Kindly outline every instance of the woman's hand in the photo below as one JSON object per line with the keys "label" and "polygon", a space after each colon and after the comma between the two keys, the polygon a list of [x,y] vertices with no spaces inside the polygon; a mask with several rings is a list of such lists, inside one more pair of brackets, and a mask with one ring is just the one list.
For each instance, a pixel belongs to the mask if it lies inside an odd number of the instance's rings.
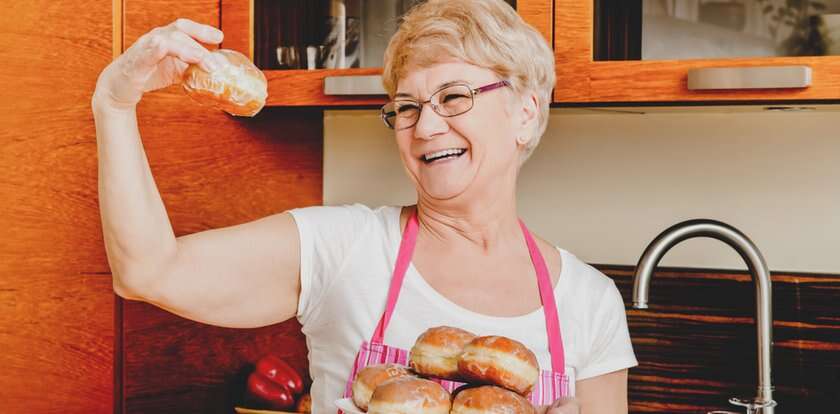
{"label": "woman's hand", "polygon": [[576,398],[565,398],[565,397],[557,400],[552,404],[548,406],[542,406],[537,409],[538,414],[580,414],[580,406]]}
{"label": "woman's hand", "polygon": [[94,95],[94,104],[103,104],[119,108],[133,108],[140,100],[144,92],[160,89],[180,82],[183,73],[190,64],[195,63],[210,71],[219,65],[206,48],[198,43],[219,44],[223,38],[223,33],[218,29],[186,19],[179,19],[168,25],[155,28],[141,36],[135,43],[103,70],[99,77]]}

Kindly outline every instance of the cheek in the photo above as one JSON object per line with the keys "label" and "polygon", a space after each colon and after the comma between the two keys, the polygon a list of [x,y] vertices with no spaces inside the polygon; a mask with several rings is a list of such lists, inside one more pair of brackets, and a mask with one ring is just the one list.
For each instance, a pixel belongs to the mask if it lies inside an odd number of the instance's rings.
{"label": "cheek", "polygon": [[475,124],[487,136],[492,139],[494,144],[501,144],[504,146],[515,145],[515,135],[514,124],[515,122],[512,110],[507,100],[500,100],[492,105],[488,105],[478,114]]}
{"label": "cheek", "polygon": [[397,136],[397,147],[398,155],[400,158],[401,166],[413,177],[420,167],[421,161],[413,156],[411,148],[412,138],[408,137],[401,137]]}
{"label": "cheek", "polygon": [[411,142],[410,138],[402,133],[398,133],[395,137],[395,142],[398,151],[401,158],[406,158],[410,157],[411,151]]}

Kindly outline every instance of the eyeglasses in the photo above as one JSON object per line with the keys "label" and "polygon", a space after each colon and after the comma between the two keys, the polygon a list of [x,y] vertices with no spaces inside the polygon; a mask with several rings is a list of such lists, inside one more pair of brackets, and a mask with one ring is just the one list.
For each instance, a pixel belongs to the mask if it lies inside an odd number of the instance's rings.
{"label": "eyeglasses", "polygon": [[508,81],[504,80],[498,82],[473,89],[467,84],[458,83],[446,86],[435,91],[426,101],[419,102],[415,100],[404,98],[398,98],[384,105],[381,110],[381,116],[386,125],[392,129],[401,130],[413,127],[418,122],[422,108],[428,102],[433,111],[442,117],[454,117],[468,112],[474,105],[475,95],[510,85]]}

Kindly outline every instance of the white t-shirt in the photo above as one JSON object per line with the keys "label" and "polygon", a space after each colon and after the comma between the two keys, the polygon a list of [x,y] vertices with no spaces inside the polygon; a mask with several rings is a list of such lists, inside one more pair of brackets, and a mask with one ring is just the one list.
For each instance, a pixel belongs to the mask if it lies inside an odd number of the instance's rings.
{"label": "white t-shirt", "polygon": [[[372,209],[360,204],[332,207],[312,207],[290,210],[298,225],[301,248],[301,290],[297,315],[308,345],[310,374],[313,380],[311,392],[314,414],[335,413],[334,401],[341,397],[361,343],[370,338],[384,310],[389,286],[401,239],[400,217],[401,207],[389,206]],[[561,254],[561,274],[555,287],[555,295],[565,354],[566,371],[578,380],[597,376],[637,365],[629,337],[623,301],[612,280],[566,251],[558,248]],[[429,327],[444,325],[462,328],[479,335],[504,335],[520,341],[535,353],[542,369],[551,370],[543,308],[519,317],[495,317],[472,312],[447,299],[428,284],[412,265],[408,269],[394,313],[385,334],[385,345],[410,349],[419,335]]]}

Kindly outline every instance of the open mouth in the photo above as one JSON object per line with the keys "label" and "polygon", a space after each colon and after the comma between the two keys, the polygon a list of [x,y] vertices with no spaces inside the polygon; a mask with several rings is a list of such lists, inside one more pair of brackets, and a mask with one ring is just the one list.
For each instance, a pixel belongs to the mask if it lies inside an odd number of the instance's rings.
{"label": "open mouth", "polygon": [[446,160],[458,158],[468,151],[464,148],[452,148],[425,154],[419,158],[427,164],[433,163],[433,162]]}

